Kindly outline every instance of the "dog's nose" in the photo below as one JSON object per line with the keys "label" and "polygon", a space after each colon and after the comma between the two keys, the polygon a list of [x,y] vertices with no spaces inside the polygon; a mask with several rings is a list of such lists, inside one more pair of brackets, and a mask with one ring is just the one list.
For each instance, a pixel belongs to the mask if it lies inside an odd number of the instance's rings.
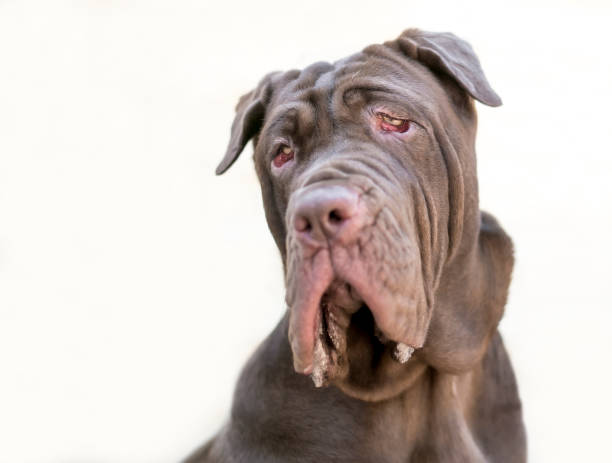
{"label": "dog's nose", "polygon": [[308,242],[324,243],[328,241],[339,241],[346,245],[354,239],[361,222],[360,218],[359,197],[358,192],[351,188],[338,185],[325,185],[307,189],[297,195],[295,204],[293,224],[298,237],[301,241]]}

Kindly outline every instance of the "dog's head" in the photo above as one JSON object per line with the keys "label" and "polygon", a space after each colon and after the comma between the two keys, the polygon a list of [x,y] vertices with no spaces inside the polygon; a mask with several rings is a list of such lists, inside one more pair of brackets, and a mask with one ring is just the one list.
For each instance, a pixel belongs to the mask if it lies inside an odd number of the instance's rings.
{"label": "dog's head", "polygon": [[[473,99],[494,107],[502,103],[490,86],[470,45],[451,34],[428,33],[413,29],[405,31],[397,40],[373,46],[334,64],[316,63],[303,70],[269,74],[239,102],[227,152],[216,173],[226,172],[250,139],[254,139],[256,168],[261,184],[267,221],[284,260],[289,312],[289,335],[295,371],[312,375],[317,386],[333,380],[354,395],[368,395],[378,383],[397,390],[390,378],[409,376],[411,362],[403,366],[415,349],[423,362],[455,370],[472,361],[471,350],[482,349],[481,342],[461,340],[462,335],[484,330],[487,338],[502,314],[498,303],[484,323],[471,307],[488,290],[481,281],[492,268],[482,268],[481,217],[478,206],[475,152],[476,119]],[[505,251],[504,271],[508,280],[511,266],[511,252]],[[469,345],[464,359],[452,355],[460,344]],[[466,280],[468,274],[480,282],[475,286]],[[501,308],[505,299],[506,282],[501,295]]]}

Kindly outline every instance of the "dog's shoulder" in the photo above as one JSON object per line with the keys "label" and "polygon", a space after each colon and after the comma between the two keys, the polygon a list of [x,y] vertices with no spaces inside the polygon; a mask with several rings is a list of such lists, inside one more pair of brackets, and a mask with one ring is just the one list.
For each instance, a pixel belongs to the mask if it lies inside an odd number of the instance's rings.
{"label": "dog's shoulder", "polygon": [[373,456],[368,454],[370,448],[368,430],[370,426],[369,404],[350,398],[335,387],[316,388],[308,377],[294,373],[290,346],[287,337],[288,319],[286,315],[275,329],[254,353],[243,369],[237,384],[229,423],[223,432],[223,436],[219,436],[234,455],[249,455],[249,462],[294,461],[352,461],[357,462],[376,461]]}

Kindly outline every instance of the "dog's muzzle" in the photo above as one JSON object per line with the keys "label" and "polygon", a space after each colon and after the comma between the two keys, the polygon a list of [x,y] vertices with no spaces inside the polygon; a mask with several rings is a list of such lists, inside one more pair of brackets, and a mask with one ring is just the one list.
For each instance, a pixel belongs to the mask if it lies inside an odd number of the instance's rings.
{"label": "dog's muzzle", "polygon": [[[380,340],[384,342],[393,340],[384,336],[394,332],[388,329],[388,314],[394,312],[398,304],[381,285],[385,285],[385,259],[394,260],[402,257],[376,255],[384,243],[390,250],[395,243],[389,239],[377,223],[379,208],[374,208],[364,200],[364,191],[360,188],[341,181],[320,181],[295,191],[290,200],[287,217],[288,237],[287,300],[290,310],[289,337],[293,353],[294,367],[297,372],[311,375],[317,387],[347,372],[347,333],[352,315],[364,306],[370,310],[377,321],[381,321]],[[403,363],[409,359],[414,349],[398,340],[393,356]]]}

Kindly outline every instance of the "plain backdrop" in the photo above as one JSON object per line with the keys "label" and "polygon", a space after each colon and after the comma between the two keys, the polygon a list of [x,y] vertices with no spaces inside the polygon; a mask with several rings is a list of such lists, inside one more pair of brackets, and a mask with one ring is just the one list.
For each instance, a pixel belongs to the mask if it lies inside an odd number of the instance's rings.
{"label": "plain backdrop", "polygon": [[612,407],[610,267],[612,255],[612,65],[611,4],[603,1],[459,2],[251,1],[0,1],[0,462],[138,462],[175,462],[213,434],[227,418],[235,381],[242,365],[285,311],[280,259],[266,226],[249,148],[226,176],[214,177],[214,169],[224,152],[236,101],[268,71],[301,68],[317,60],[337,60],[372,43],[392,39],[407,27],[453,32],[472,43],[493,86],[505,102],[496,109],[479,106],[478,156],[482,208],[495,214],[515,241],[517,262],[502,331],[518,377],[532,462],[609,462]]}

